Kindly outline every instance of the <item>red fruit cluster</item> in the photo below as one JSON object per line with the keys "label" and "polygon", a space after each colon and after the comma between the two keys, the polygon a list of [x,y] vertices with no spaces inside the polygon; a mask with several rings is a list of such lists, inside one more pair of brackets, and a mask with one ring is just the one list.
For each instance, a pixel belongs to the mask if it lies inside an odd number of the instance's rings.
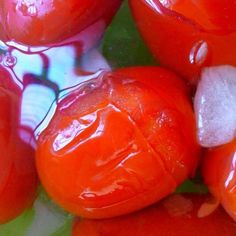
{"label": "red fruit cluster", "polygon": [[[236,147],[235,140],[228,145],[205,151],[203,160],[199,166],[202,152],[196,137],[196,124],[194,116],[190,87],[185,83],[186,79],[196,86],[203,67],[223,64],[236,65],[236,19],[235,15],[236,1],[232,0],[167,1],[151,0],[129,0],[130,8],[142,36],[153,54],[163,66],[178,73],[178,75],[159,67],[144,67],[138,66],[111,71],[101,70],[92,75],[77,67],[83,61],[81,53],[96,45],[121,4],[122,0],[71,0],[67,1],[53,0],[6,0],[0,2],[0,43],[6,47],[0,59],[0,224],[13,219],[31,206],[36,197],[39,180],[51,198],[63,208],[76,216],[101,220],[75,220],[73,235],[113,235],[117,236],[132,235],[225,235],[232,236],[236,234],[236,225],[221,208],[217,208],[217,203],[221,202],[226,211],[236,220],[236,156]],[[198,166],[203,167],[202,176],[216,199],[215,203],[209,202],[209,196],[175,195],[164,200],[158,205],[142,210],[144,208],[161,200],[175,191],[177,187],[187,179],[193,177]],[[50,95],[53,99],[45,115],[39,108],[35,116],[37,121],[32,121],[34,102],[43,98],[43,108],[50,99]],[[5,57],[13,54],[22,57],[27,63],[20,64],[17,57]],[[87,82],[81,82],[81,78],[87,78]],[[45,92],[41,97],[38,91]],[[37,142],[32,146],[31,139]],[[50,67],[56,63],[58,68]],[[104,220],[114,216],[118,218]],[[32,72],[34,66],[37,72]],[[56,53],[61,50],[61,55]]]}

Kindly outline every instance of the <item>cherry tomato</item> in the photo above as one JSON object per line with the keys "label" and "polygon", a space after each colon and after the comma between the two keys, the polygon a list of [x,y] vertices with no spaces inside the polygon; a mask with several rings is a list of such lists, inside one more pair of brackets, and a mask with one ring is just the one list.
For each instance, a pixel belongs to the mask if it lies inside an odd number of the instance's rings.
{"label": "cherry tomato", "polygon": [[193,83],[197,83],[202,68],[208,66],[225,64],[236,65],[235,55],[236,51],[236,19],[235,15],[236,7],[236,2],[233,0],[201,0],[197,1],[193,0],[164,1],[156,0],[151,1],[147,0],[130,0],[130,5],[138,27],[147,44],[159,62],[163,65],[177,72],[189,80]]}
{"label": "cherry tomato", "polygon": [[30,206],[36,195],[37,185],[38,182],[34,160],[34,150],[20,139],[18,135],[18,126],[17,122],[19,118],[17,112],[19,109],[19,98],[10,91],[0,87],[0,148],[1,152],[0,157],[0,224],[4,223],[16,217],[26,208]]}
{"label": "cherry tomato", "polygon": [[210,190],[221,203],[226,210],[233,218],[236,222],[236,139],[230,143],[208,151],[206,154],[206,156],[203,167],[203,175],[206,183],[209,187]]}
{"label": "cherry tomato", "polygon": [[57,0],[32,1],[20,0],[6,0],[0,2],[0,24],[1,28],[0,33],[0,38],[4,41],[10,41],[12,40],[22,44],[33,46],[38,46],[54,44],[74,36],[96,22],[102,22],[102,32],[110,21],[112,17],[120,6],[121,0],[69,0],[65,1]]}
{"label": "cherry tomato", "polygon": [[126,216],[103,220],[86,220],[77,219],[74,224],[72,236],[108,236],[112,235],[121,236],[128,236],[132,235],[139,236],[145,236],[149,235],[162,236],[164,235],[169,236],[221,236],[223,235],[232,236],[236,235],[236,225],[228,215],[224,211],[221,207],[217,208],[214,212],[206,216],[202,216],[202,212],[207,205],[207,202],[210,197],[207,195],[193,195],[185,194],[183,195],[174,195],[169,197],[160,203],[152,206],[143,210]]}
{"label": "cherry tomato", "polygon": [[37,154],[37,167],[43,185],[51,197],[63,207],[74,214],[92,218],[99,218],[110,217],[134,211],[159,200],[175,190],[176,186],[194,173],[198,160],[199,149],[195,136],[195,123],[192,109],[187,89],[179,78],[170,72],[157,67],[136,67],[113,72],[101,74],[97,79],[83,85],[59,103],[57,110],[50,124],[39,138]]}

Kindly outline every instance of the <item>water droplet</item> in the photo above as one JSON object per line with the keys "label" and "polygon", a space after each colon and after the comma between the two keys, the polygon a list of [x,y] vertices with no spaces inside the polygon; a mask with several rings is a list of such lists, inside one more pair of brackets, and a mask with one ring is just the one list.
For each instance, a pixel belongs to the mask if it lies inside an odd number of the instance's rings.
{"label": "water droplet", "polygon": [[88,94],[92,92],[98,88],[102,86],[103,81],[103,77],[101,80],[99,77],[90,81],[86,81],[82,84],[81,85],[79,90],[80,90],[81,95],[83,95]]}
{"label": "water droplet", "polygon": [[85,199],[91,199],[96,197],[96,194],[91,192],[85,192],[81,194],[80,197],[80,198]]}
{"label": "water droplet", "polygon": [[90,92],[97,88],[99,85],[94,82],[90,82],[92,83],[88,83],[85,87],[84,90],[89,93]]}
{"label": "water droplet", "polygon": [[202,41],[198,41],[193,47],[190,52],[189,59],[189,60],[191,64],[202,65],[206,60],[208,56],[209,52],[209,50],[207,42],[200,40]]}
{"label": "water droplet", "polygon": [[31,5],[30,7],[29,5],[27,12],[29,16],[36,16],[37,14],[37,9],[35,5]]}
{"label": "water droplet", "polygon": [[30,16],[32,17],[37,16],[38,12],[36,5],[35,0],[19,0],[16,5],[16,10],[20,11],[24,16]]}
{"label": "water droplet", "polygon": [[6,54],[3,58],[3,64],[8,67],[14,67],[15,66],[17,62],[17,58],[13,56],[10,54]]}

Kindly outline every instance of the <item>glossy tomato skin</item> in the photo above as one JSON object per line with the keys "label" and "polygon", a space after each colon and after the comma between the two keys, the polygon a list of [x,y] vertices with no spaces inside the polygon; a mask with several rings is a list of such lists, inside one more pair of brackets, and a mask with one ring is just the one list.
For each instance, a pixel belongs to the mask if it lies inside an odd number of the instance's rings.
{"label": "glossy tomato skin", "polygon": [[226,210],[232,217],[236,222],[236,187],[235,189],[236,183],[236,164],[235,160],[236,154],[236,140],[234,140],[230,143],[208,151],[206,155],[203,167],[203,174],[205,182],[208,186],[210,190],[217,199],[221,202],[223,206]]}
{"label": "glossy tomato skin", "polygon": [[38,181],[35,165],[34,154],[34,150],[20,139],[18,133],[18,124],[19,98],[16,94],[0,86],[0,147],[1,151],[0,158],[0,224],[1,224],[13,219],[24,211],[28,207],[30,207],[33,201],[36,196]]}
{"label": "glossy tomato skin", "polygon": [[37,167],[43,185],[51,197],[63,207],[74,214],[92,218],[106,218],[131,212],[157,201],[175,190],[176,186],[189,176],[193,174],[198,161],[199,148],[195,138],[195,123],[187,89],[180,79],[173,74],[163,69],[156,67],[134,67],[101,75],[97,80],[82,86],[59,103],[56,113],[48,127],[39,138],[37,154]]}
{"label": "glossy tomato skin", "polygon": [[236,40],[236,16],[235,18],[236,3],[234,0],[214,1],[213,0],[187,1],[182,0],[178,1],[162,1],[156,0],[152,1],[144,0],[130,0],[130,6],[138,27],[144,39],[158,61],[164,66],[175,71],[196,85],[203,67],[208,66],[228,64],[236,66],[235,56],[236,50],[235,42]]}
{"label": "glossy tomato skin", "polygon": [[233,221],[224,211],[221,207],[217,208],[214,212],[204,217],[200,217],[202,209],[209,199],[209,195],[195,195],[185,194],[183,195],[173,195],[157,204],[132,214],[126,215],[126,216],[103,220],[76,219],[73,227],[72,236],[107,236],[111,235],[122,236],[128,236],[132,235],[141,236],[161,236],[165,235],[172,236],[219,236],[223,235],[232,236],[236,235],[236,225]]}
{"label": "glossy tomato skin", "polygon": [[66,1],[54,0],[35,1],[13,0],[8,0],[0,2],[0,24],[1,28],[0,32],[0,36],[3,41],[14,41],[21,44],[32,46],[45,46],[57,44],[64,40],[72,37],[98,21],[101,22],[102,26],[101,30],[103,31],[114,15],[121,3],[121,0],[70,0]]}

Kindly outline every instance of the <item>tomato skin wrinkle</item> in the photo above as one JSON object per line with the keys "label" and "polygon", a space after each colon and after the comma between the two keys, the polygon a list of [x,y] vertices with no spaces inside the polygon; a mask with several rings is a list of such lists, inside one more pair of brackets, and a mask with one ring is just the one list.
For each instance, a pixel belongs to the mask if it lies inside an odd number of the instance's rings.
{"label": "tomato skin wrinkle", "polygon": [[176,72],[195,85],[199,81],[202,68],[209,66],[225,65],[226,64],[236,66],[235,58],[236,48],[235,44],[236,38],[236,20],[235,16],[236,4],[235,0],[202,0],[198,1],[190,0],[166,1],[154,0],[155,1],[143,0],[130,0],[129,2],[134,18],[142,36],[155,57],[160,64]]}
{"label": "tomato skin wrinkle", "polygon": [[63,41],[76,35],[96,22],[100,21],[103,26],[103,31],[114,15],[118,9],[122,1],[118,0],[108,1],[110,0],[70,0],[66,1],[54,0],[34,1],[14,0],[7,0],[5,1],[1,1],[0,6],[0,38],[4,41],[14,41],[18,43],[30,46],[41,46],[56,45]]}
{"label": "tomato skin wrinkle", "polygon": [[181,236],[185,235],[198,236],[214,236],[221,235],[234,236],[236,233],[236,224],[224,211],[222,207],[218,207],[214,212],[204,217],[199,217],[199,211],[202,207],[211,197],[210,195],[192,194],[181,194],[170,196],[158,203],[142,210],[125,216],[102,220],[93,220],[76,218],[73,225],[72,236],[101,236],[99,235],[106,236],[112,235],[121,236],[127,236],[131,235],[144,236],[154,235],[159,236],[165,235],[172,236]]}
{"label": "tomato skin wrinkle", "polygon": [[19,106],[19,96],[0,86],[0,150],[1,148],[0,162],[0,224],[6,223],[21,214],[25,209],[30,207],[34,200],[37,193],[38,179],[36,171],[34,155],[34,150],[28,145],[21,140],[18,134],[18,123],[17,125]]}
{"label": "tomato skin wrinkle", "polygon": [[230,216],[236,221],[236,200],[235,196],[236,192],[235,193],[236,179],[236,165],[235,161],[236,151],[236,140],[233,140],[232,142],[222,146],[207,151],[205,157],[203,165],[203,175],[205,182],[209,188],[211,192],[221,203]]}
{"label": "tomato skin wrinkle", "polygon": [[198,162],[200,149],[196,141],[194,117],[187,88],[181,80],[172,73],[157,67],[134,67],[104,74],[101,82],[96,87],[96,79],[93,83],[93,87],[89,84],[73,92],[59,103],[56,113],[48,127],[39,138],[37,154],[37,167],[42,183],[49,194],[56,202],[67,210],[75,214],[91,218],[105,218],[125,214],[144,207],[159,200],[175,190],[176,186],[194,173]]}

